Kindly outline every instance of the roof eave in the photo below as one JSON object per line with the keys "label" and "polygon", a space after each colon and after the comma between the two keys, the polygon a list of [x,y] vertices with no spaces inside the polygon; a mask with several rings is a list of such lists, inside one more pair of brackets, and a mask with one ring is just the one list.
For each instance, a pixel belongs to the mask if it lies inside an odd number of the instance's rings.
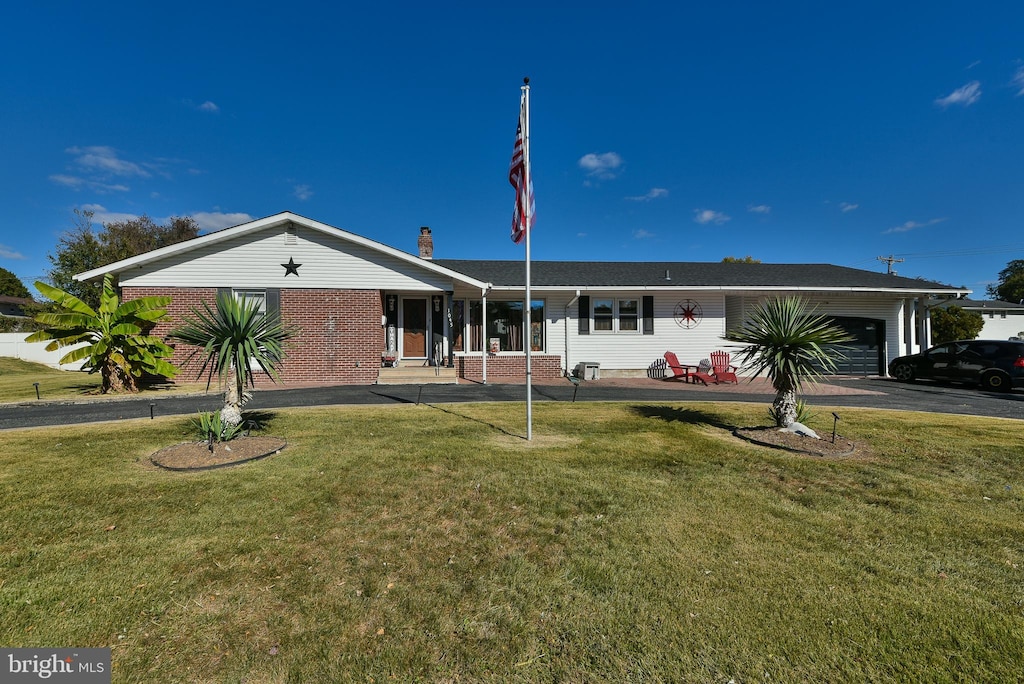
{"label": "roof eave", "polygon": [[[943,289],[929,288],[914,289],[898,288],[878,288],[859,286],[837,287],[760,285],[752,286],[738,286],[660,285],[603,286],[597,285],[551,286],[532,284],[533,289],[549,291],[583,292],[594,291],[602,292],[631,291],[688,291],[727,292],[823,292],[875,294],[879,293],[909,295],[913,296],[932,295],[955,296],[971,292],[970,290],[954,288]],[[493,291],[521,291],[525,289],[525,285],[492,285]]]}

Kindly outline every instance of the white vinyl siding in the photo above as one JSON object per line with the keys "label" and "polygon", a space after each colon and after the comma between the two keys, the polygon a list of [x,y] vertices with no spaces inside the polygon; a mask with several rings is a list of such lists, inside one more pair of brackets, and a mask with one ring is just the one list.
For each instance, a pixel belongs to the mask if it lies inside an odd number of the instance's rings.
{"label": "white vinyl siding", "polygon": [[[724,297],[719,293],[682,291],[678,292],[642,292],[619,294],[611,298],[598,293],[591,294],[591,306],[596,299],[619,301],[636,301],[639,314],[639,305],[645,295],[654,297],[654,334],[644,336],[637,331],[625,331],[629,334],[612,335],[595,332],[587,336],[578,333],[576,304],[569,308],[569,352],[568,365],[570,370],[581,361],[600,363],[602,370],[625,370],[644,371],[667,351],[675,351],[684,363],[696,363],[718,349],[727,349],[726,344],[721,338],[724,333]],[[673,315],[678,302],[692,300],[699,303],[703,313],[699,324],[687,329],[677,324]],[[565,320],[559,320],[557,324],[548,326],[552,333],[549,338],[548,349],[551,353],[565,353]],[[558,300],[548,295],[549,310],[561,315],[569,297]],[[561,339],[556,342],[555,334]]]}
{"label": "white vinyl siding", "polygon": [[[294,233],[295,244],[286,244],[287,231],[285,226],[273,226],[256,233],[245,234],[222,242],[213,243],[125,271],[120,276],[120,285],[130,287],[229,287],[239,289],[264,287],[311,289],[382,289],[427,292],[451,290],[453,285],[450,279],[384,253],[322,232],[300,227]],[[297,275],[287,275],[283,266],[290,258],[299,265]]]}
{"label": "white vinyl siding", "polygon": [[978,337],[981,339],[1008,339],[1012,337],[1020,337],[1022,332],[1024,332],[1024,311],[1010,311],[1008,315],[1006,311],[1000,312],[1004,315],[993,317],[985,316],[984,325]]}

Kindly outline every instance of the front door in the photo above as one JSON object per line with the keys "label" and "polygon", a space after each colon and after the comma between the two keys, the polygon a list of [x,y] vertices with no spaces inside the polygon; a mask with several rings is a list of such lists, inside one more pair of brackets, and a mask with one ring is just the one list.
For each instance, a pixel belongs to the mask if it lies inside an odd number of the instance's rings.
{"label": "front door", "polygon": [[409,358],[426,358],[427,326],[427,298],[408,298],[403,300],[402,312],[403,316],[403,356]]}

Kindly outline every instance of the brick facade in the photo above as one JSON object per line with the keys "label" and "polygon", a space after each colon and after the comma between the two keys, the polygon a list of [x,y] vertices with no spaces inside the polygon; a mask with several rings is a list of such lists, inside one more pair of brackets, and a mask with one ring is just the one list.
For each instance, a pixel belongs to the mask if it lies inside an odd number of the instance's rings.
{"label": "brick facade", "polygon": [[[301,331],[285,348],[286,355],[279,372],[283,384],[332,383],[363,385],[374,384],[378,377],[381,351],[385,349],[384,329],[380,326],[383,309],[381,292],[374,290],[280,289],[281,320],[287,325],[297,326]],[[205,300],[212,307],[217,295],[217,288],[124,287],[122,291],[123,301],[146,296],[171,296],[172,302],[167,308],[169,315],[155,327],[153,334],[162,338]],[[487,359],[488,378],[525,378],[525,356],[494,355]],[[562,376],[561,357],[557,355],[534,354],[531,358],[534,378],[557,378]],[[196,378],[202,360],[198,357],[186,364],[191,348],[178,344],[171,362],[181,368],[178,381],[191,382]],[[459,378],[478,381],[482,379],[482,357],[475,355],[455,358]],[[257,387],[271,382],[261,373],[256,374]]]}
{"label": "brick facade", "polygon": [[[285,348],[285,358],[279,370],[281,381],[286,384],[327,382],[364,385],[376,383],[380,363],[380,353],[384,346],[383,329],[381,325],[382,306],[380,294],[377,290],[316,290],[282,289],[280,293],[281,316],[284,324],[297,326],[301,331]],[[213,305],[218,291],[214,288],[160,288],[124,287],[122,294],[123,300],[156,295],[170,296],[173,302],[167,307],[169,316],[154,329],[153,334],[162,337],[205,301]],[[196,358],[189,364],[184,363],[192,349],[178,344],[172,362],[182,370],[177,379],[189,382],[195,378],[200,366]],[[257,385],[271,382],[261,373],[257,373]]]}

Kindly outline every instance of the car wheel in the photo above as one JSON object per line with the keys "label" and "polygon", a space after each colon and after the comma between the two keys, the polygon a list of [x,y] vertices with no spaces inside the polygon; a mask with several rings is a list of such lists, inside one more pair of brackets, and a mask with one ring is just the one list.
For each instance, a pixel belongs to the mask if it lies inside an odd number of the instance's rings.
{"label": "car wheel", "polygon": [[901,382],[912,382],[915,378],[915,372],[912,365],[903,363],[905,364],[900,364],[894,367],[892,371],[894,377]]}
{"label": "car wheel", "polygon": [[1011,387],[1009,379],[1005,374],[997,372],[991,372],[981,377],[981,383],[983,388],[990,391],[998,391],[1002,392],[1009,391]]}

